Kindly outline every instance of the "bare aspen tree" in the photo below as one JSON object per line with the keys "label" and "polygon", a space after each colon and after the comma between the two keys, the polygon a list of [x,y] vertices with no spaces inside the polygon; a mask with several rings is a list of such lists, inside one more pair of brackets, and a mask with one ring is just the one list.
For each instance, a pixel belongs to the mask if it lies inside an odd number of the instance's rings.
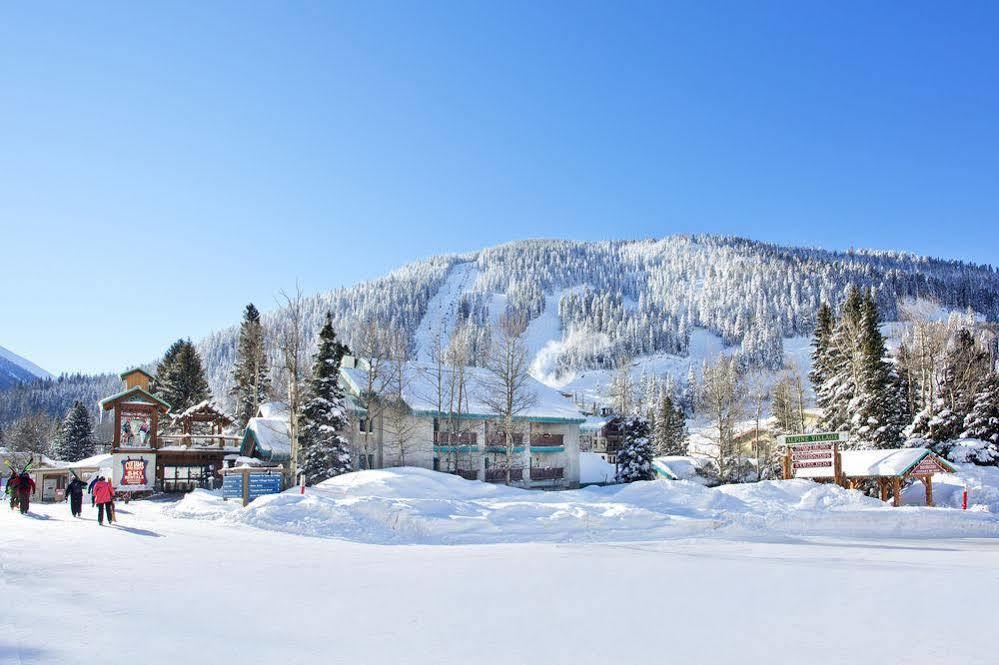
{"label": "bare aspen tree", "polygon": [[526,321],[523,316],[506,314],[500,320],[492,339],[491,347],[485,361],[485,377],[480,398],[493,414],[497,415],[503,429],[507,484],[511,483],[511,470],[514,447],[514,430],[517,418],[536,403],[537,397],[530,388],[529,365],[528,355],[523,342],[523,335],[526,329]]}
{"label": "bare aspen tree", "polygon": [[630,364],[627,362],[622,362],[612,378],[609,388],[609,393],[614,411],[621,416],[626,416],[630,415],[634,408],[634,394],[635,390],[630,371]]}
{"label": "bare aspen tree", "polygon": [[769,435],[762,426],[763,416],[767,403],[771,396],[768,378],[761,370],[755,370],[747,378],[747,392],[751,405],[754,422],[754,429],[753,452],[756,459],[756,481],[762,480],[764,466],[769,463],[771,452],[771,445],[769,439]]}
{"label": "bare aspen tree", "polygon": [[462,327],[458,327],[449,341],[445,354],[446,372],[447,420],[448,441],[453,459],[453,470],[458,472],[460,463],[461,441],[469,437],[463,422],[463,416],[467,414],[469,398],[468,389],[471,355],[467,337],[463,333]]}
{"label": "bare aspen tree", "polygon": [[699,399],[700,413],[707,417],[712,426],[705,431],[706,436],[715,444],[714,459],[717,465],[720,479],[727,480],[728,462],[735,452],[735,426],[745,414],[746,391],[737,360],[720,354],[714,362],[704,364]]}
{"label": "bare aspen tree", "polygon": [[392,333],[388,340],[387,364],[388,378],[382,402],[384,406],[383,429],[387,443],[391,446],[395,456],[395,463],[404,467],[407,462],[406,456],[415,444],[417,425],[405,397],[413,379],[408,362],[408,342],[404,334],[397,330]]}
{"label": "bare aspen tree", "polygon": [[367,320],[362,324],[360,333],[356,338],[355,345],[357,356],[361,361],[358,366],[363,372],[358,401],[366,412],[366,425],[362,434],[361,468],[365,469],[372,468],[371,458],[377,442],[372,440],[374,423],[378,422],[384,411],[386,404],[384,398],[387,389],[393,382],[393,368],[390,358],[389,350],[393,333],[385,330],[375,320]]}
{"label": "bare aspen tree", "polygon": [[297,482],[299,447],[299,418],[305,398],[306,383],[309,373],[306,355],[305,306],[301,286],[297,285],[293,295],[282,290],[278,297],[278,303],[281,308],[280,322],[275,332],[275,337],[281,360],[281,381],[284,386],[289,416],[289,426],[290,452],[289,471],[291,482]]}

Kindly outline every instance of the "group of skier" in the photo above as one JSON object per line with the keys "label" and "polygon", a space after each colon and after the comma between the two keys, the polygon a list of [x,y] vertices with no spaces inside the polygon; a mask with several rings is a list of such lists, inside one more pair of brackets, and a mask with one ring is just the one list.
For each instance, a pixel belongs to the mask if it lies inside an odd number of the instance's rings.
{"label": "group of skier", "polygon": [[[98,523],[103,526],[106,519],[109,524],[116,522],[114,505],[115,493],[112,483],[104,476],[97,475],[88,485],[74,474],[66,489],[66,497],[70,504],[72,517],[82,517],[83,497],[85,487],[91,498],[92,506],[96,506],[98,513]],[[26,466],[20,473],[12,467],[7,482],[6,491],[9,496],[11,510],[19,509],[22,515],[28,513],[30,505],[30,498],[36,488],[35,482],[31,477]]]}

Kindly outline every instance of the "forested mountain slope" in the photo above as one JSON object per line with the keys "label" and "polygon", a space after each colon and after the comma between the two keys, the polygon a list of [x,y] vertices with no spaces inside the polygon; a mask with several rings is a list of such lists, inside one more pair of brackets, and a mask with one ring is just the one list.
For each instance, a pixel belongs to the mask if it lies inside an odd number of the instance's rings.
{"label": "forested mountain slope", "polygon": [[[673,236],[656,240],[584,242],[559,240],[522,240],[464,255],[446,255],[412,263],[378,279],[306,298],[303,305],[309,346],[327,311],[332,312],[336,329],[356,349],[363,341],[363,324],[371,322],[401,330],[410,342],[410,354],[425,356],[435,336],[452,334],[462,322],[480,344],[487,329],[506,310],[525,313],[531,320],[526,342],[535,356],[534,373],[550,381],[582,369],[611,367],[624,358],[659,353],[687,355],[693,332],[700,328],[719,336],[727,345],[738,345],[751,362],[772,368],[782,362],[784,338],[810,334],[820,302],[838,302],[847,284],[875,287],[884,320],[895,320],[900,301],[915,298],[933,301],[948,309],[972,309],[993,322],[999,317],[999,277],[993,267],[892,252],[860,250],[843,252],[783,247],[740,238],[711,236]],[[235,324],[198,342],[215,397],[228,401],[238,328]],[[273,310],[262,317],[267,330],[277,331],[286,315]]]}

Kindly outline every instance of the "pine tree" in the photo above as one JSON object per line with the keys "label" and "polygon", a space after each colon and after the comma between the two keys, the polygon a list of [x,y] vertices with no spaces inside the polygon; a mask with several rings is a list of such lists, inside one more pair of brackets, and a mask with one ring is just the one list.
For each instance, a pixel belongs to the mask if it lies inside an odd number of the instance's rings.
{"label": "pine tree", "polygon": [[618,482],[630,482],[642,480],[650,480],[654,478],[652,463],[654,454],[650,434],[650,427],[647,419],[639,417],[631,417],[624,424],[624,442],[617,456],[617,474],[616,478]]}
{"label": "pine tree", "polygon": [[812,367],[809,373],[809,378],[817,395],[831,373],[829,365],[829,354],[835,322],[833,311],[827,303],[823,302],[818,310],[816,327],[814,333],[812,345]]}
{"label": "pine tree", "polygon": [[687,431],[685,415],[680,407],[674,404],[672,397],[669,393],[664,393],[659,398],[653,430],[653,440],[656,453],[660,455],[687,455]]}
{"label": "pine tree", "polygon": [[328,314],[324,325],[320,331],[309,396],[300,417],[301,431],[299,469],[305,475],[307,484],[312,485],[352,470],[349,442],[340,434],[347,428],[346,401],[343,391],[339,384],[339,375],[342,359],[349,351],[345,345],[338,341],[332,323],[332,316]]}
{"label": "pine tree", "polygon": [[252,303],[246,306],[240,330],[237,348],[237,356],[233,372],[235,385],[232,390],[237,399],[236,420],[240,428],[245,428],[249,420],[255,416],[260,405],[267,400],[270,386],[269,370],[264,339],[264,331],[257,308]]}
{"label": "pine tree", "polygon": [[866,445],[879,449],[901,448],[904,410],[901,383],[894,367],[887,361],[885,340],[879,329],[880,319],[875,298],[873,292],[869,292],[862,298],[859,337],[860,364],[859,379],[854,397],[849,406],[851,434]]}
{"label": "pine tree", "polygon": [[157,367],[156,377],[151,388],[159,397],[171,405],[171,413],[179,413],[194,405],[211,398],[211,394],[205,375],[201,358],[193,344],[188,340],[181,339],[172,344]]}
{"label": "pine tree", "polygon": [[55,452],[59,458],[64,461],[74,462],[91,456],[95,454],[92,423],[90,414],[80,401],[77,401],[67,414],[64,420],[57,441],[58,448]]}
{"label": "pine tree", "polygon": [[861,360],[863,356],[860,341],[861,320],[863,313],[863,300],[858,289],[848,286],[840,315],[833,329],[825,354],[823,365],[825,379],[821,386],[817,388],[817,403],[823,412],[819,427],[830,430],[841,430],[848,429],[850,421],[850,406],[856,396],[861,379]]}
{"label": "pine tree", "polygon": [[965,419],[963,437],[978,439],[989,443],[994,447],[999,448],[999,374],[992,370],[985,381],[981,391],[976,395],[972,409]]}

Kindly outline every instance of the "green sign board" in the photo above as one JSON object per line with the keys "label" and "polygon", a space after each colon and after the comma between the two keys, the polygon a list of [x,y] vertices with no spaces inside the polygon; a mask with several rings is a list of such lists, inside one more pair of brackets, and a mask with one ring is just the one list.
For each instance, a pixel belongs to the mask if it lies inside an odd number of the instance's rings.
{"label": "green sign board", "polygon": [[785,435],[780,438],[784,445],[792,445],[808,443],[842,442],[848,440],[848,434],[843,432],[821,432],[820,433],[793,435]]}

